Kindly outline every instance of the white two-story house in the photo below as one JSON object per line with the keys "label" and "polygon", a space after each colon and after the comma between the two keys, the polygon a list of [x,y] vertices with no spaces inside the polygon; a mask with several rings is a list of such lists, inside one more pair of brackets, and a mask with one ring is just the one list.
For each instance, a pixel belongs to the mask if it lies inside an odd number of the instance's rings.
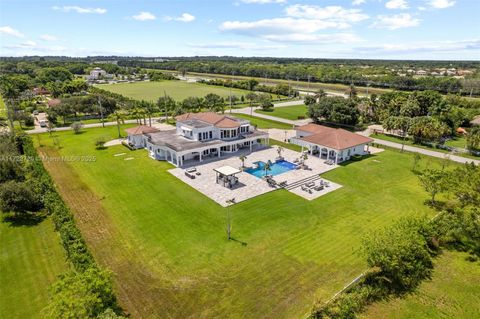
{"label": "white two-story house", "polygon": [[269,139],[268,133],[257,130],[246,120],[227,115],[222,115],[212,112],[206,112],[202,113],[187,113],[176,117],[176,128],[171,130],[162,131],[142,134],[141,146],[146,148],[151,158],[158,160],[165,160],[179,167],[194,162],[202,162],[205,158],[220,157],[223,155],[235,153],[242,149],[247,149],[251,151],[258,146],[263,144],[268,145]]}

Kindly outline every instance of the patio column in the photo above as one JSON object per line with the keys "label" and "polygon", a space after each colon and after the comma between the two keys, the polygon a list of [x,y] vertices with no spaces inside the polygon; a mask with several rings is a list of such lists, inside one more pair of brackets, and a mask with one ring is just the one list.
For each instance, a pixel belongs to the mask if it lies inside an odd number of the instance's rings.
{"label": "patio column", "polygon": [[338,164],[338,151],[336,151],[335,156],[335,164]]}
{"label": "patio column", "polygon": [[217,148],[217,153],[219,159],[221,156],[221,148],[219,148],[221,147]]}
{"label": "patio column", "polygon": [[199,154],[199,161],[202,162],[202,157],[203,151],[200,151]]}
{"label": "patio column", "polygon": [[249,141],[249,144],[250,152],[252,152],[252,141]]}

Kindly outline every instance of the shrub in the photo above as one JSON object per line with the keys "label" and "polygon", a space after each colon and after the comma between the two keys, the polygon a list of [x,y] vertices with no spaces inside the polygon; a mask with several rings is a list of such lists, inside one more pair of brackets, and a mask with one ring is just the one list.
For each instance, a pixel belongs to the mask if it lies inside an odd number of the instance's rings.
{"label": "shrub", "polygon": [[103,313],[108,309],[115,306],[116,301],[112,288],[109,273],[96,267],[91,267],[82,272],[71,271],[60,276],[59,280],[52,285],[52,298],[45,311],[47,318],[95,318]]}
{"label": "shrub", "polygon": [[25,182],[12,181],[8,181],[0,185],[0,210],[4,212],[13,212],[17,214],[36,211],[40,208],[38,201],[29,183]]}
{"label": "shrub", "polygon": [[373,233],[366,237],[363,242],[363,252],[370,267],[378,267],[381,271],[381,275],[388,279],[390,288],[398,291],[402,291],[410,289],[416,286],[425,278],[429,276],[433,265],[432,260],[433,250],[432,239],[434,235],[433,229],[427,220],[410,218],[411,219],[402,219],[390,227],[382,231]]}
{"label": "shrub", "polygon": [[95,145],[97,150],[103,149],[107,148],[105,147],[106,139],[104,137],[100,137],[95,141]]}
{"label": "shrub", "polygon": [[83,128],[83,124],[80,122],[75,122],[71,124],[71,127],[75,134],[79,134],[80,133],[82,128]]}

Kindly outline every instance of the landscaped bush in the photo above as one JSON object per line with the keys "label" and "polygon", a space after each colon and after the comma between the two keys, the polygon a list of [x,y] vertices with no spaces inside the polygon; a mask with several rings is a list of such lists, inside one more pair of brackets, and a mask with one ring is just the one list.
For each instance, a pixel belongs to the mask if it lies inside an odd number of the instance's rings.
{"label": "landscaped bush", "polygon": [[41,208],[41,204],[36,200],[38,199],[33,191],[30,183],[26,182],[20,182],[11,180],[13,181],[8,181],[0,185],[0,211],[6,212],[13,212],[17,215],[20,214],[24,214],[28,212],[34,212]]}
{"label": "landscaped bush", "polygon": [[91,267],[82,272],[71,271],[60,276],[59,280],[52,286],[52,300],[45,310],[46,317],[51,318],[95,318],[102,314],[109,309],[116,307],[116,300],[111,286],[109,273],[96,267]]}

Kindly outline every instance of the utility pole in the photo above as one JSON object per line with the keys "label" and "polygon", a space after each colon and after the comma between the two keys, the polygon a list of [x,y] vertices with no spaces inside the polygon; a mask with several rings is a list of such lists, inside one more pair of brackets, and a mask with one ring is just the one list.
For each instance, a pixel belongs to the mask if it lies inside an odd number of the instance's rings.
{"label": "utility pole", "polygon": [[233,198],[226,201],[227,205],[228,203],[227,210],[227,230],[226,228],[227,234],[227,239],[230,240],[231,240],[231,222],[230,205],[236,204],[235,203],[235,198]]}

